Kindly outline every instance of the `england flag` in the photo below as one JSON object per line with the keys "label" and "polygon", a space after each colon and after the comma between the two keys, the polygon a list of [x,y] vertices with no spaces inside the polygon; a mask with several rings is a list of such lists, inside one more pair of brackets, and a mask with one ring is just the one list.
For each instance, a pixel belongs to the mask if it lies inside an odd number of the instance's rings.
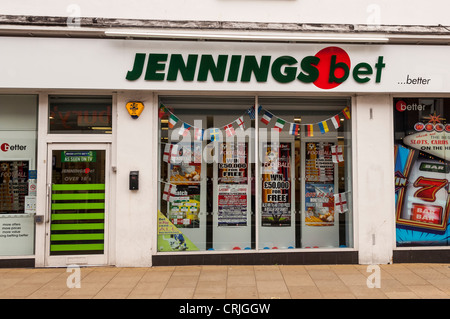
{"label": "england flag", "polygon": [[335,212],[338,213],[343,213],[347,211],[348,211],[348,207],[346,198],[345,193],[340,193],[338,194],[334,194],[334,204]]}

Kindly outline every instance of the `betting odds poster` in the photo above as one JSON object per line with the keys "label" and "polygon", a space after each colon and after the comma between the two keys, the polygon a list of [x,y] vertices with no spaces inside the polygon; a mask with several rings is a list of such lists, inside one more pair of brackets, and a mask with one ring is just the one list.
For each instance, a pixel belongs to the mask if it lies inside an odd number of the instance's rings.
{"label": "betting odds poster", "polygon": [[272,143],[268,142],[263,144],[262,177],[262,226],[270,227],[287,226],[291,226],[291,183],[290,179],[291,169],[291,143]]}
{"label": "betting odds poster", "polygon": [[328,142],[306,142],[305,159],[305,225],[310,226],[333,226],[335,222],[334,209],[334,165],[332,158],[331,149],[334,143]]}
{"label": "betting odds poster", "polygon": [[200,192],[200,185],[177,185],[176,191],[176,195],[171,197],[169,203],[169,209],[168,218],[176,227],[181,228],[199,228]]}
{"label": "betting odds poster", "polygon": [[247,226],[248,182],[248,144],[245,142],[228,142],[220,144],[220,160],[218,164],[218,226]]}
{"label": "betting odds poster", "polygon": [[24,213],[25,209],[25,201],[28,194],[29,162],[21,160],[2,160],[0,163],[0,212],[5,213],[12,213],[17,214]]}
{"label": "betting odds poster", "polygon": [[404,111],[401,105],[406,105],[405,101],[401,100],[396,102],[395,117],[407,117],[409,121],[402,121],[408,123],[408,127],[396,128],[396,131],[408,131],[401,141],[396,141],[395,150],[395,178],[397,246],[424,246],[449,245],[450,232],[448,227],[450,200],[449,191],[450,169],[450,125],[446,124],[441,114],[429,113],[432,109],[437,110],[432,99],[429,104],[418,102],[422,112],[414,111]]}
{"label": "betting odds poster", "polygon": [[194,143],[177,143],[178,148],[175,154],[170,157],[169,165],[170,183],[176,187],[175,195],[170,197],[169,204],[168,219],[173,223],[175,227],[182,228],[199,228],[200,198],[201,195],[200,190],[201,162],[195,161],[194,157],[196,153],[194,149]]}

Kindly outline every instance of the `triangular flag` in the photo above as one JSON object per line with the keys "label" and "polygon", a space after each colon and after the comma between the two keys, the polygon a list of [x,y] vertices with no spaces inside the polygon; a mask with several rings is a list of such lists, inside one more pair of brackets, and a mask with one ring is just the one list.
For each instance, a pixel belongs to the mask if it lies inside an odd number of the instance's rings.
{"label": "triangular flag", "polygon": [[231,137],[232,136],[235,134],[235,131],[232,124],[229,124],[224,127],[224,128],[227,136]]}
{"label": "triangular flag", "polygon": [[171,114],[169,118],[169,122],[168,123],[170,129],[171,127],[171,129],[176,125],[179,120],[174,114]]}
{"label": "triangular flag", "polygon": [[261,119],[261,123],[262,122],[267,125],[271,120],[273,115],[270,112],[266,111]]}
{"label": "triangular flag", "polygon": [[280,132],[283,128],[285,124],[285,121],[279,118],[278,118],[275,124],[274,130],[275,129],[276,129]]}
{"label": "triangular flag", "polygon": [[241,130],[245,130],[245,128],[244,119],[242,115],[241,117],[240,117],[235,121],[238,125],[238,126]]}
{"label": "triangular flag", "polygon": [[326,121],[321,121],[323,122],[318,123],[319,127],[320,130],[322,134],[323,134],[329,131],[328,125],[327,125]]}
{"label": "triangular flag", "polygon": [[343,111],[343,113],[345,117],[347,120],[350,119],[350,112],[349,107],[345,107]]}
{"label": "triangular flag", "polygon": [[335,116],[331,118],[331,120],[336,130],[337,129],[341,126],[339,125],[341,125],[339,116],[337,115],[335,115]]}

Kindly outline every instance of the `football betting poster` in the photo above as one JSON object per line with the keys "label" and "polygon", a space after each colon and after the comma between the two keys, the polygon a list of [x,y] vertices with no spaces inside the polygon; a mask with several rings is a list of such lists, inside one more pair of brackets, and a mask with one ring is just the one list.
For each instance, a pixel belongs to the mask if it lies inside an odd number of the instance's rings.
{"label": "football betting poster", "polygon": [[200,199],[200,185],[177,185],[176,190],[176,195],[171,197],[169,203],[169,209],[168,218],[176,227],[181,228],[199,228],[199,221]]}
{"label": "football betting poster", "polygon": [[170,183],[175,187],[176,191],[170,198],[168,202],[169,208],[167,217],[173,224],[176,228],[199,228],[200,196],[200,187],[201,165],[194,160],[194,143],[178,143],[176,150],[171,152],[169,160],[169,165]]}
{"label": "football betting poster", "polygon": [[332,160],[332,154],[331,150],[334,143],[328,142],[306,142],[305,159],[305,225],[310,226],[333,226],[335,222],[334,209],[334,164]]}
{"label": "football betting poster", "polygon": [[248,146],[246,142],[228,142],[226,143],[221,143],[220,154],[221,161],[218,164],[218,226],[247,226],[247,216],[248,180],[247,176],[248,166],[247,156]]}
{"label": "football betting poster", "polygon": [[25,201],[28,194],[29,162],[20,160],[15,161],[7,160],[2,160],[0,163],[0,212],[5,213],[24,213],[25,209]]}
{"label": "football betting poster", "polygon": [[[395,150],[395,187],[397,242],[397,246],[422,246],[449,245],[450,232],[448,228],[449,212],[450,148],[450,125],[444,123],[442,116],[425,112],[420,113],[412,111],[408,114],[402,113],[398,107],[395,116],[400,118],[407,116],[409,121],[402,121],[414,127],[402,128],[407,132],[401,141],[396,141]],[[434,109],[429,105],[423,104],[423,109]],[[397,105],[406,101],[398,101]],[[396,132],[400,130],[397,126]]]}
{"label": "football betting poster", "polygon": [[158,211],[158,251],[193,251],[198,250],[194,243],[187,238],[165,215]]}
{"label": "football betting poster", "polygon": [[272,227],[285,226],[291,226],[291,183],[290,179],[291,169],[291,143],[272,143],[268,142],[263,144],[262,177],[262,226]]}

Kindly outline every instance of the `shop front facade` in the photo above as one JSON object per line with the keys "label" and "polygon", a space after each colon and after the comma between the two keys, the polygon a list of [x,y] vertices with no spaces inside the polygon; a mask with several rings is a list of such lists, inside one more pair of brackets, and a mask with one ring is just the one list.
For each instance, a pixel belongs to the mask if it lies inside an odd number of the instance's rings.
{"label": "shop front facade", "polygon": [[131,266],[206,264],[378,264],[411,261],[449,261],[449,184],[448,155],[450,83],[446,46],[373,43],[301,43],[234,41],[146,40],[39,37],[3,37],[0,86],[1,212],[0,262],[4,265],[65,266],[72,264]]}

